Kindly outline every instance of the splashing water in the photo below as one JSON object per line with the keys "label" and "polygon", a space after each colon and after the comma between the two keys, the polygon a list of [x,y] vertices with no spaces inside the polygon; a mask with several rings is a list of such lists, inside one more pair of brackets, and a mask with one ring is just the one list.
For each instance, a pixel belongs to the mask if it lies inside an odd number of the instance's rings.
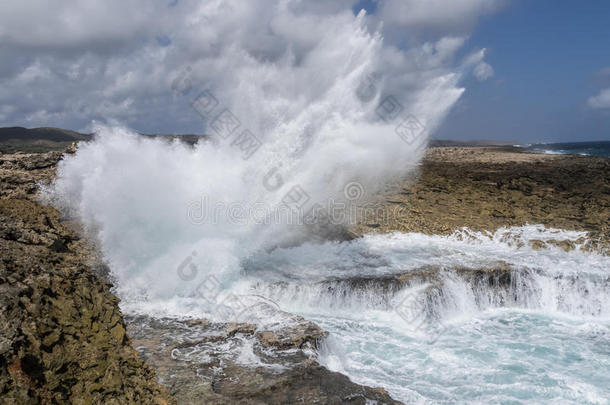
{"label": "splashing water", "polygon": [[[518,402],[607,403],[610,368],[609,309],[608,291],[610,262],[608,257],[584,251],[579,242],[586,234],[529,226],[485,235],[465,231],[449,237],[414,234],[369,235],[351,242],[305,243],[295,247],[271,249],[294,239],[306,227],[262,220],[290,202],[303,202],[300,213],[332,199],[336,204],[351,203],[353,194],[344,192],[348,183],[361,185],[356,197],[374,195],[386,182],[408,175],[421,156],[423,143],[407,142],[396,130],[404,117],[413,116],[425,129],[424,138],[434,131],[464,90],[456,86],[460,76],[434,63],[445,58],[429,44],[420,50],[402,51],[384,44],[380,34],[368,32],[363,15],[340,14],[320,19],[321,34],[304,44],[289,38],[279,55],[254,55],[239,41],[214,50],[213,63],[192,67],[194,81],[200,79],[219,104],[217,114],[226,109],[240,122],[236,131],[216,131],[213,119],[205,124],[213,138],[193,146],[144,137],[122,127],[98,126],[95,138],[59,163],[57,179],[44,193],[51,202],[80,219],[98,243],[113,275],[123,311],[129,314],[230,319],[226,313],[215,311],[216,305],[232,294],[242,297],[254,294],[274,301],[281,309],[307,316],[332,333],[319,356],[329,368],[344,372],[359,383],[386,387],[394,396],[407,402]],[[424,325],[441,324],[441,331],[427,329],[405,317],[401,304],[420,302]],[[538,251],[528,244],[532,240],[571,240],[577,249],[567,252],[553,245]],[[261,146],[245,156],[238,139],[248,129]],[[388,116],[388,106],[378,109],[392,92],[400,101],[400,117]],[[384,79],[373,82],[375,92],[364,97],[358,89],[377,72]],[[496,268],[490,275],[476,271]]]}
{"label": "splashing water", "polygon": [[[354,194],[345,192],[347,184],[358,184],[358,194],[373,195],[386,181],[406,175],[420,158],[427,135],[434,130],[464,90],[456,87],[458,75],[437,68],[428,72],[397,75],[388,70],[388,78],[374,82],[375,93],[361,94],[362,82],[373,72],[384,72],[378,63],[387,51],[379,34],[368,32],[363,12],[357,16],[342,14],[331,21],[320,22],[329,28],[296,57],[287,45],[284,55],[271,60],[255,57],[238,43],[221,50],[205,82],[218,105],[218,117],[236,117],[239,127],[214,119],[206,124],[213,140],[199,143],[193,147],[140,136],[124,128],[97,126],[95,140],[80,146],[76,154],[60,162],[57,179],[46,193],[50,200],[78,217],[97,239],[117,281],[119,295],[126,300],[137,300],[197,297],[196,287],[213,275],[224,288],[238,280],[241,260],[261,249],[280,244],[304,230],[303,226],[286,226],[286,221],[262,221],[272,213],[286,209],[297,210],[300,216],[329,201],[339,204],[350,203]],[[415,116],[424,130],[415,142],[406,142],[396,131],[404,116]],[[395,88],[408,96],[387,105],[385,88]],[[261,146],[244,154],[243,136],[253,135]],[[230,64],[232,75],[217,75]],[[186,260],[189,271],[177,271]],[[193,68],[193,74],[204,75]]]}
{"label": "splashing water", "polygon": [[[241,293],[255,292],[273,299],[282,309],[304,315],[331,333],[321,350],[321,361],[330,369],[345,373],[358,383],[385,387],[396,398],[409,403],[514,403],[531,402],[540,403],[605,404],[610,395],[607,382],[610,370],[610,257],[583,250],[586,233],[564,231],[535,226],[499,230],[495,235],[463,231],[448,237],[413,234],[372,235],[347,243],[308,244],[290,249],[281,249],[249,258],[246,276],[238,288]],[[414,296],[426,299],[420,313],[404,315],[403,303]],[[568,240],[574,244],[575,250],[564,251],[552,242]],[[533,240],[546,242],[549,248],[537,250],[531,245]],[[475,270],[500,269],[490,275]]]}

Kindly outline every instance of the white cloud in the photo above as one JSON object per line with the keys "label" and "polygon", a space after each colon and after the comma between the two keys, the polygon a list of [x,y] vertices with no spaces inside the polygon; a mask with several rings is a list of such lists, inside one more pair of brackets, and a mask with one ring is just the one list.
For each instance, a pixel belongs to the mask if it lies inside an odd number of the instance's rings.
{"label": "white cloud", "polygon": [[380,19],[390,26],[398,26],[403,28],[433,30],[447,33],[468,31],[480,16],[496,11],[505,2],[501,0],[385,0],[379,0],[379,13]]}
{"label": "white cloud", "polygon": [[[465,45],[469,33],[452,34],[454,30],[465,31],[481,15],[496,10],[499,0],[407,0],[380,0],[378,15],[355,17],[351,9],[357,0],[324,1],[320,0],[253,0],[248,2],[233,0],[182,0],[172,7],[163,1],[111,0],[93,3],[83,0],[52,2],[39,0],[0,3],[0,59],[13,61],[0,67],[0,105],[11,105],[12,109],[3,111],[1,125],[50,125],[79,128],[94,120],[118,120],[144,131],[203,131],[200,118],[190,109],[184,99],[176,101],[170,83],[188,66],[192,67],[191,79],[196,87],[213,85],[222,97],[232,100],[237,92],[264,90],[284,94],[286,99],[311,97],[332,84],[328,76],[321,74],[322,69],[352,68],[349,64],[334,66],[338,54],[353,59],[352,63],[363,63],[361,70],[381,73],[393,92],[411,97],[433,80],[456,70],[455,56]],[[407,34],[422,27],[429,27],[439,31],[434,37],[419,41],[414,36],[407,50],[402,47],[404,37],[389,35],[399,31]],[[491,67],[472,65],[471,69],[480,70],[478,77],[489,76]],[[366,48],[356,53],[340,53],[339,49],[356,49],[359,40]],[[385,24],[380,36],[374,28],[381,19]],[[361,35],[354,35],[360,29],[375,40],[363,40]],[[367,52],[378,57],[360,59]],[[157,42],[158,37],[170,39]]]}
{"label": "white cloud", "polygon": [[163,1],[114,0],[95,2],[84,0],[53,1],[31,0],[0,2],[0,42],[11,45],[38,48],[57,48],[84,47],[94,45],[115,46],[133,41],[159,31],[163,31],[168,28],[176,13]]}
{"label": "white cloud", "polygon": [[610,77],[610,67],[606,67],[601,69],[596,73],[596,76],[603,77]]}
{"label": "white cloud", "polygon": [[494,75],[494,71],[492,67],[492,66],[485,62],[480,62],[475,68],[473,72],[475,77],[480,81],[484,81],[490,78]]}
{"label": "white cloud", "polygon": [[603,109],[610,108],[610,88],[605,88],[607,89],[602,89],[598,95],[590,97],[588,100],[588,105],[592,108],[599,109]]}
{"label": "white cloud", "polygon": [[494,75],[494,71],[491,65],[484,60],[486,53],[486,49],[482,48],[466,56],[462,64],[467,68],[473,69],[473,73],[476,79],[482,82],[490,78]]}
{"label": "white cloud", "polygon": [[484,60],[486,52],[486,48],[482,48],[471,53],[467,56],[465,58],[463,63],[466,65],[476,65],[480,63]]}

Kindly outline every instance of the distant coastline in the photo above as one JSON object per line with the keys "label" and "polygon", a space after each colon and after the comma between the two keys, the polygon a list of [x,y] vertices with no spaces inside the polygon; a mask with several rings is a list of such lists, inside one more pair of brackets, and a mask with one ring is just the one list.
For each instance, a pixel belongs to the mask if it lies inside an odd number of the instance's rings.
{"label": "distant coastline", "polygon": [[[91,139],[92,134],[81,133],[76,131],[49,127],[34,128],[14,127],[0,127],[0,152],[5,153],[23,152],[36,153],[51,151],[62,151],[72,143]],[[507,141],[491,140],[469,140],[465,141],[455,140],[431,139],[428,147],[500,147],[514,152],[523,151],[548,154],[574,154],[588,156],[595,156],[610,157],[610,141],[579,142],[563,143],[519,143]],[[192,145],[200,138],[208,138],[208,135],[196,134],[149,134],[139,133],[143,135],[157,137],[164,137],[172,139],[179,139]]]}

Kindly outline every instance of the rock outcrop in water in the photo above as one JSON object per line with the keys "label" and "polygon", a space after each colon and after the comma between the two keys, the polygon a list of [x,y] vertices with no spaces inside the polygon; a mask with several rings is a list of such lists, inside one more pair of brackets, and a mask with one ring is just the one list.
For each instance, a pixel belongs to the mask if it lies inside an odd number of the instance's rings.
{"label": "rock outcrop in water", "polygon": [[326,337],[327,333],[312,323],[294,315],[274,313],[287,319],[289,325],[268,328],[245,323],[235,324],[214,323],[202,320],[185,321],[140,317],[129,320],[129,333],[134,337],[134,344],[146,360],[155,367],[161,379],[180,404],[212,403],[217,404],[290,404],[294,403],[353,404],[397,404],[384,389],[366,387],[353,383],[344,375],[330,371],[317,362],[314,350],[320,340]]}

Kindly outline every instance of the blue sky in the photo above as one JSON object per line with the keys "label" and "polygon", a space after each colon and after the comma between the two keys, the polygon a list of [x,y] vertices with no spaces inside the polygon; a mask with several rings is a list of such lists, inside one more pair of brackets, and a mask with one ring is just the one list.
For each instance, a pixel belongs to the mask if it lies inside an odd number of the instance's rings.
{"label": "blue sky", "polygon": [[437,138],[476,139],[497,139],[527,141],[561,141],[610,140],[610,108],[591,108],[587,100],[604,88],[610,87],[610,14],[610,1],[522,0],[507,5],[497,13],[482,17],[468,42],[471,46],[487,48],[486,61],[494,67],[495,75],[493,79],[480,83],[471,79],[463,83],[467,90],[438,133]]}

